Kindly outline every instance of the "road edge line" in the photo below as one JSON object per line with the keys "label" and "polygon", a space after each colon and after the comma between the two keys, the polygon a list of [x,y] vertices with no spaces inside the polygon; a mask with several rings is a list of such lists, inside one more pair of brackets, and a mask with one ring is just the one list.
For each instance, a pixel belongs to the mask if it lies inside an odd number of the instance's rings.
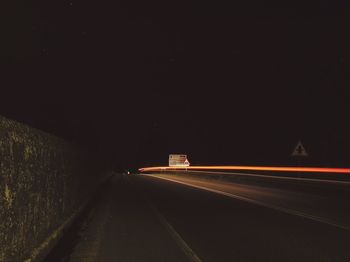
{"label": "road edge line", "polygon": [[155,214],[159,220],[169,233],[173,239],[180,248],[186,255],[189,259],[190,261],[195,262],[203,262],[184,240],[174,228],[158,210],[157,208],[148,201],[147,201],[149,206]]}
{"label": "road edge line", "polygon": [[[145,202],[150,209],[161,223],[162,225],[168,232],[177,245],[184,253],[191,262],[202,262],[202,261],[198,256],[190,247],[180,235],[166,219],[159,211],[150,201],[148,197],[144,193],[140,192],[143,197]],[[133,182],[130,178],[126,177],[128,182],[135,185],[134,180]]]}

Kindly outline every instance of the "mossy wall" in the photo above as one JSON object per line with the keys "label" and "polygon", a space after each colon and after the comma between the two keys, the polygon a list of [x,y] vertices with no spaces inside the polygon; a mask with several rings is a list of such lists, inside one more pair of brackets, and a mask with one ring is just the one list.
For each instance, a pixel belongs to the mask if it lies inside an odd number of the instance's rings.
{"label": "mossy wall", "polygon": [[104,178],[103,173],[92,156],[87,155],[72,145],[56,137],[0,116],[0,261],[22,261],[33,249],[37,247],[79,207],[94,191],[96,187]]}

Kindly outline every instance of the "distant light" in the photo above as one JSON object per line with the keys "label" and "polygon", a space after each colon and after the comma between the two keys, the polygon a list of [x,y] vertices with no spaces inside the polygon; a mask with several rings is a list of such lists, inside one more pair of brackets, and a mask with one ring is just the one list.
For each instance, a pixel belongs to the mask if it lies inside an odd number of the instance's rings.
{"label": "distant light", "polygon": [[163,166],[165,167],[150,167],[140,168],[139,171],[142,172],[152,171],[171,170],[227,170],[235,170],[264,171],[287,172],[305,172],[326,173],[339,173],[350,174],[350,168],[331,168],[309,167],[282,167],[260,166],[200,166],[178,167],[169,167]]}
{"label": "distant light", "polygon": [[128,171],[127,174],[130,175],[130,171]]}

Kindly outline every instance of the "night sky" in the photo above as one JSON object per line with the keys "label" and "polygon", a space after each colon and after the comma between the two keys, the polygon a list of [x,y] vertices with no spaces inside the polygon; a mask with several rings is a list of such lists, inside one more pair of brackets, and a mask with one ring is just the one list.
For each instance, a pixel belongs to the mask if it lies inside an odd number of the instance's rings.
{"label": "night sky", "polygon": [[350,105],[349,77],[350,61],[350,8],[327,0],[315,1],[310,5],[300,4],[281,6],[272,1],[227,1],[232,3],[197,1],[140,1],[39,0],[35,1],[12,1],[2,10],[1,63],[3,75],[1,89],[0,114],[58,135],[89,149],[105,152],[119,169],[167,164],[168,153],[188,153],[191,164],[213,164],[290,165],[298,162],[289,156],[298,141],[302,141],[310,156],[302,161],[309,165],[332,166],[350,166],[350,125],[349,121]]}

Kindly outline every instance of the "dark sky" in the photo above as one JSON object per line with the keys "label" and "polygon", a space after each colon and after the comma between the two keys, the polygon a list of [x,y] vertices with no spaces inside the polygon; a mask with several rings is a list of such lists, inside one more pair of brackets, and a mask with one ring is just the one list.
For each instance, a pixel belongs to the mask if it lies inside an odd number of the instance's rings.
{"label": "dark sky", "polygon": [[289,156],[300,138],[310,155],[305,164],[349,166],[350,128],[349,120],[350,104],[349,78],[350,52],[350,8],[327,0],[314,1],[308,5],[294,3],[288,6],[281,6],[272,1],[227,1],[236,3],[193,1],[94,1],[84,0],[20,1],[14,0],[3,9],[2,36],[0,55],[3,75],[0,113],[92,148],[107,152],[119,168],[166,164],[168,153],[187,153],[192,164],[292,164],[296,161]]}

